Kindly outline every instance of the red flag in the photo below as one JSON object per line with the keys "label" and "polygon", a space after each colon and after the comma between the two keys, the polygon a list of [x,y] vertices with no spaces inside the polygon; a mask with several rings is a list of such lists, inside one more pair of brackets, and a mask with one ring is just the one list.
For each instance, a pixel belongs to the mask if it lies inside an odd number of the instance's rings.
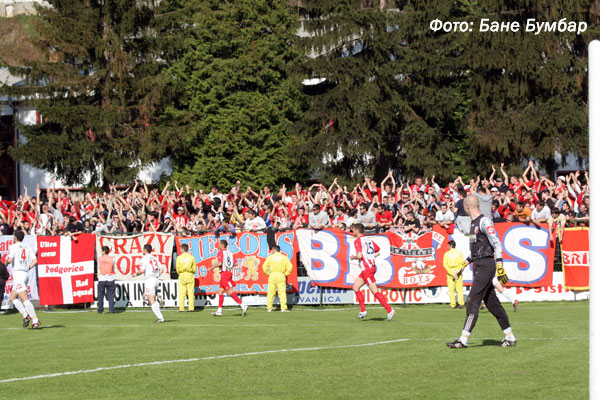
{"label": "red flag", "polygon": [[589,290],[589,228],[566,228],[564,234],[561,248],[562,250],[564,281],[565,287],[570,290]]}
{"label": "red flag", "polygon": [[70,237],[48,237],[38,236],[38,262],[40,305],[56,305],[94,302],[93,290],[94,286],[94,256],[95,236],[91,234],[80,234],[77,241],[73,241]]}

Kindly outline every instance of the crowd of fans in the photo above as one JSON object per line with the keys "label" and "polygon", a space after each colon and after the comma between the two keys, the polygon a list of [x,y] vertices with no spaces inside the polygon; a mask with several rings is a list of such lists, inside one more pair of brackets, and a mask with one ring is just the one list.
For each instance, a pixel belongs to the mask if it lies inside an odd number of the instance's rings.
{"label": "crowd of fans", "polygon": [[216,185],[207,193],[167,182],[162,189],[136,181],[134,186],[123,188],[111,187],[109,192],[99,193],[74,192],[64,189],[37,190],[36,196],[30,196],[27,191],[15,201],[0,201],[0,232],[5,235],[19,229],[31,234],[46,235],[76,235],[83,232],[89,233],[172,232],[182,235],[193,235],[209,232],[220,234],[244,230],[249,231],[284,230],[303,227],[318,229],[331,226],[346,229],[360,221],[369,232],[397,231],[418,233],[432,230],[436,224],[451,232],[456,228],[466,230],[460,219],[466,216],[462,203],[469,193],[479,196],[482,212],[497,222],[512,221],[539,225],[546,222],[557,231],[559,240],[565,227],[589,225],[589,193],[587,171],[582,175],[579,171],[560,176],[554,181],[536,171],[532,161],[521,176],[508,176],[500,164],[499,175],[493,165],[491,175],[464,182],[460,176],[443,186],[436,183],[435,176],[397,182],[391,171],[381,183],[366,177],[352,188],[339,186],[336,178],[329,187],[316,183],[306,188],[297,183],[293,189],[283,186],[277,191],[266,185],[258,191],[249,186],[243,189],[240,182],[224,193]]}

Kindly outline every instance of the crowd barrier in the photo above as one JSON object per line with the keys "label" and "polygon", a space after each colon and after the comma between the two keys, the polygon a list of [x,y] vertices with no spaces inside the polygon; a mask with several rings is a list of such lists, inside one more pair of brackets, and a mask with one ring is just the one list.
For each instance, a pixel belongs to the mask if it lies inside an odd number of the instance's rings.
{"label": "crowd barrier", "polygon": [[[216,245],[219,239],[226,239],[236,260],[233,276],[237,291],[245,294],[249,304],[264,304],[264,295],[267,290],[267,278],[260,267],[269,252],[269,243],[276,243],[295,266],[288,280],[290,304],[315,304],[314,300],[319,297],[319,304],[346,304],[354,302],[353,293],[346,293],[360,272],[356,261],[350,261],[349,257],[353,252],[353,238],[349,233],[336,229],[311,230],[299,229],[274,234],[244,232],[219,237],[209,234],[193,237],[177,237],[172,234],[146,233],[135,235],[105,235],[81,234],[74,240],[68,237],[26,236],[25,243],[38,253],[38,267],[31,272],[29,296],[43,305],[89,303],[94,302],[94,259],[99,253],[102,245],[108,245],[117,260],[117,288],[118,306],[143,306],[143,277],[132,277],[138,271],[143,244],[151,243],[159,260],[168,268],[161,280],[167,306],[177,306],[176,281],[169,278],[176,253],[181,252],[181,244],[187,244],[197,262],[196,285],[197,306],[211,302],[218,288],[219,274],[207,272],[212,259],[217,254]],[[521,224],[501,223],[495,226],[502,240],[504,265],[510,279],[509,290],[527,294],[540,288],[558,287],[556,280],[560,277],[563,290],[571,289],[585,291],[589,284],[589,233],[587,228],[567,229],[563,241],[563,257],[564,273],[553,273],[554,267],[555,240],[551,237],[547,225],[538,226]],[[382,250],[377,262],[376,280],[391,303],[424,303],[430,298],[438,302],[447,297],[446,274],[442,261],[448,240],[455,240],[458,248],[468,257],[468,238],[457,230],[451,235],[437,226],[434,231],[418,235],[412,234],[383,233],[371,236]],[[0,241],[0,254],[7,253],[13,236],[1,236]],[[308,276],[305,280],[297,276],[298,257],[302,262]],[[463,272],[466,289],[472,282],[472,270],[470,266]],[[10,278],[4,294],[5,304],[12,285]],[[39,287],[36,283],[35,271],[38,271]]]}

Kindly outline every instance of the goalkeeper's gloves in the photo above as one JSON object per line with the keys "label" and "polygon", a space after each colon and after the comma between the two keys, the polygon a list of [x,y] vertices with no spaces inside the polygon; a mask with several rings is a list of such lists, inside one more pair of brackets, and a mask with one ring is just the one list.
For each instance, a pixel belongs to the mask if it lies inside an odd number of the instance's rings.
{"label": "goalkeeper's gloves", "polygon": [[497,260],[496,263],[496,274],[499,282],[503,285],[505,285],[509,280],[507,275],[503,266],[502,260]]}

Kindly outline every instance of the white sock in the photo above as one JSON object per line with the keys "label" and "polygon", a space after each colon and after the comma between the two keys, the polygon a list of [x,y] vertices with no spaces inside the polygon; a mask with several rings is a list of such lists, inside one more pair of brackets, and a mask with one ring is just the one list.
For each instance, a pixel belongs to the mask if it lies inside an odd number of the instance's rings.
{"label": "white sock", "polygon": [[217,311],[218,313],[222,313],[222,307],[218,307]]}
{"label": "white sock", "polygon": [[33,323],[37,323],[38,321],[33,304],[28,300],[26,300],[23,304],[27,312],[32,319],[33,321]]}
{"label": "white sock", "polygon": [[470,332],[466,331],[462,331],[461,337],[458,339],[465,345],[467,345],[468,341],[468,337],[470,336]]}
{"label": "white sock", "polygon": [[505,339],[512,341],[516,341],[516,339],[514,335],[515,334],[511,334],[507,336],[505,336]]}
{"label": "white sock", "polygon": [[23,316],[23,318],[25,318],[27,317],[27,313],[23,304],[19,298],[14,299],[12,302],[15,307]]}
{"label": "white sock", "polygon": [[158,319],[164,319],[162,314],[160,310],[159,304],[156,302],[151,305],[152,310]]}

